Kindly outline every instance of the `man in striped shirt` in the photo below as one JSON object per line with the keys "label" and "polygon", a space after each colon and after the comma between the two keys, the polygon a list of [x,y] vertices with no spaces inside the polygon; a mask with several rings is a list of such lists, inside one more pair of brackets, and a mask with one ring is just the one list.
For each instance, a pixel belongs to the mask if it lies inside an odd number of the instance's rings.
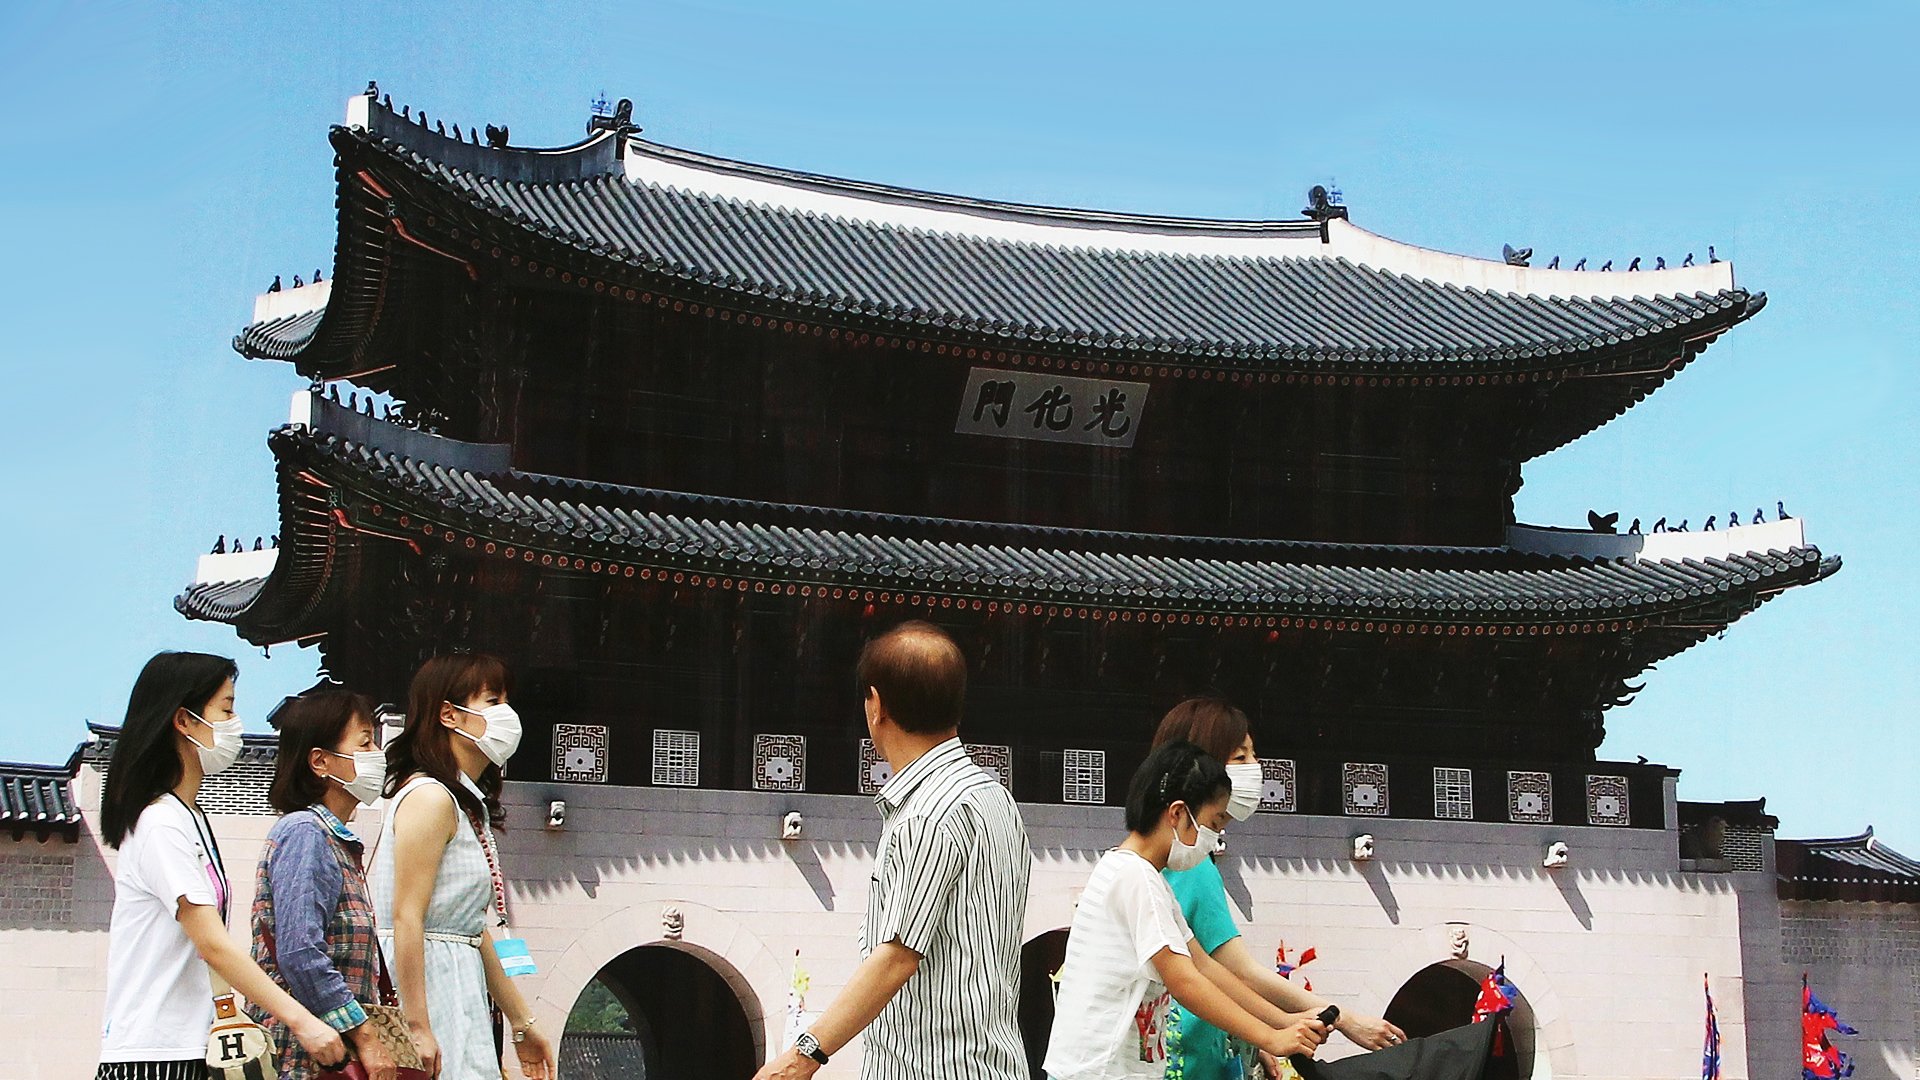
{"label": "man in striped shirt", "polygon": [[1026,1059],[1017,1023],[1021,942],[1031,860],[1024,824],[1008,791],[969,759],[957,735],[965,693],[967,662],[952,639],[931,624],[911,621],[869,642],[859,658],[858,677],[871,741],[896,771],[876,799],[884,822],[870,885],[862,945],[865,958],[842,991],[808,1032],[760,1071],[755,1080],[805,1080],[864,1029],[861,1080],[1026,1080]]}

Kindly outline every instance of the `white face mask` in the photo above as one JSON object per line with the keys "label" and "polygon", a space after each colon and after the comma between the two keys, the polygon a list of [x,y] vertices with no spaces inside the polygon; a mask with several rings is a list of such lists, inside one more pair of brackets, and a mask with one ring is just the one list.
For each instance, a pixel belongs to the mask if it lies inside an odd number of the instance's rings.
{"label": "white face mask", "polygon": [[1188,814],[1196,830],[1196,841],[1190,845],[1180,838],[1177,826],[1174,831],[1167,865],[1168,869],[1176,872],[1185,871],[1199,865],[1219,844],[1221,833],[1200,825],[1190,809]]}
{"label": "white face mask", "polygon": [[346,758],[354,762],[355,776],[352,781],[343,781],[329,774],[329,778],[338,783],[362,805],[370,805],[381,797],[387,769],[384,750],[376,749],[349,754],[327,751],[332,756]]}
{"label": "white face mask", "polygon": [[1258,761],[1236,764],[1229,764],[1224,767],[1232,786],[1227,811],[1235,821],[1246,821],[1256,811],[1261,800],[1264,786],[1264,772]]}
{"label": "white face mask", "polygon": [[483,735],[474,736],[461,729],[455,729],[474,742],[493,765],[503,767],[518,748],[522,734],[522,725],[517,713],[510,705],[502,703],[478,711],[454,703],[455,709],[483,717],[486,726]]}
{"label": "white face mask", "polygon": [[186,736],[197,749],[204,777],[210,777],[225,771],[237,760],[243,747],[243,722],[237,717],[232,716],[221,722],[211,723],[189,708],[186,713],[212,729],[212,745],[204,744],[190,735]]}

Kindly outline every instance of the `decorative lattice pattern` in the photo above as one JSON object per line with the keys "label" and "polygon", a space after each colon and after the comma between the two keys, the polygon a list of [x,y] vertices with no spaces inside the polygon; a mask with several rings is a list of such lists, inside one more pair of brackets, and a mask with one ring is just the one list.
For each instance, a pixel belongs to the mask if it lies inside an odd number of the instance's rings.
{"label": "decorative lattice pattern", "polygon": [[654,731],[651,777],[653,785],[664,786],[698,787],[700,779],[700,737],[698,731],[664,730]]}
{"label": "decorative lattice pattern", "polygon": [[559,782],[605,783],[608,778],[610,732],[608,727],[600,725],[556,724],[554,730],[551,778]]}
{"label": "decorative lattice pattern", "polygon": [[1551,774],[1540,771],[1508,771],[1508,803],[1509,819],[1514,822],[1548,824],[1553,820],[1553,796]]}
{"label": "decorative lattice pattern", "polygon": [[806,752],[806,738],[798,735],[757,734],[753,746],[753,785],[756,790],[797,792],[805,790]]}
{"label": "decorative lattice pattern", "polygon": [[1586,779],[1587,787],[1587,820],[1591,825],[1627,826],[1630,822],[1628,784],[1626,777],[1621,776],[1589,774]]}
{"label": "decorative lattice pattern", "polygon": [[1291,759],[1261,758],[1259,762],[1263,772],[1263,787],[1258,812],[1277,813],[1297,813],[1298,802],[1296,762]]}
{"label": "decorative lattice pattern", "polygon": [[1098,805],[1106,802],[1106,751],[1069,749],[1064,751],[1062,788],[1064,801],[1068,803]]}
{"label": "decorative lattice pattern", "polygon": [[870,739],[860,739],[859,774],[858,779],[861,793],[868,795],[877,795],[893,775],[893,768],[879,753]]}
{"label": "decorative lattice pattern", "polygon": [[1012,753],[1011,746],[983,744],[965,744],[965,750],[977,766],[1011,792],[1012,786]]}
{"label": "decorative lattice pattern", "polygon": [[1343,764],[1342,782],[1343,810],[1347,815],[1386,817],[1389,813],[1388,766],[1377,763],[1350,763]]}
{"label": "decorative lattice pattern", "polygon": [[1472,771],[1466,768],[1434,767],[1433,772],[1433,797],[1434,815],[1437,819],[1454,820],[1472,820],[1474,813]]}

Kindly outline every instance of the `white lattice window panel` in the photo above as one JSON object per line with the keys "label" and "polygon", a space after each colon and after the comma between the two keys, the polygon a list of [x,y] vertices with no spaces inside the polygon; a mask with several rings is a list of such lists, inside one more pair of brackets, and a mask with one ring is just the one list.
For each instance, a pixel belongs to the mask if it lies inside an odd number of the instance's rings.
{"label": "white lattice window panel", "polygon": [[1433,772],[1434,802],[1434,815],[1437,819],[1456,820],[1472,820],[1474,812],[1472,771],[1466,768],[1434,767]]}
{"label": "white lattice window panel", "polygon": [[1591,775],[1587,775],[1587,821],[1594,825],[1625,826],[1631,824],[1627,777],[1608,775]]}
{"label": "white lattice window panel", "polygon": [[1298,801],[1296,762],[1291,759],[1264,759],[1258,759],[1262,770],[1262,793],[1257,812],[1278,813],[1293,813],[1297,811]]}
{"label": "white lattice window panel", "polygon": [[599,725],[555,724],[554,731],[551,777],[556,782],[605,783],[608,778],[609,727]]}
{"label": "white lattice window panel", "polygon": [[1388,768],[1384,763],[1343,763],[1342,793],[1344,813],[1353,816],[1389,816]]}
{"label": "white lattice window panel", "polygon": [[657,786],[698,787],[700,778],[700,737],[698,732],[661,729],[653,733],[652,783]]}
{"label": "white lattice window panel", "polygon": [[786,791],[795,792],[805,791],[806,741],[804,736],[760,734],[755,736],[753,750],[753,785],[756,790]]}
{"label": "white lattice window panel", "polygon": [[1553,795],[1551,774],[1543,771],[1508,771],[1508,807],[1510,820],[1516,822],[1547,824],[1553,820]]}
{"label": "white lattice window panel", "polygon": [[964,749],[978,767],[1010,791],[1012,787],[1012,752],[1010,746],[986,744],[964,744]]}
{"label": "white lattice window panel", "polygon": [[859,755],[859,787],[862,794],[877,795],[893,775],[892,766],[877,750],[871,740],[862,738],[860,742]]}
{"label": "white lattice window panel", "polygon": [[1067,749],[1063,755],[1063,800],[1068,803],[1099,805],[1106,801],[1106,751]]}

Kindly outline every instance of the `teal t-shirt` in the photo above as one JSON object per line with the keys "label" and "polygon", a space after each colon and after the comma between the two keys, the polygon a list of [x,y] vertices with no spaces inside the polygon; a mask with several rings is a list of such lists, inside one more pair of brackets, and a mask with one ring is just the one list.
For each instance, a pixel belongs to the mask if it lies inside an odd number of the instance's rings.
{"label": "teal t-shirt", "polygon": [[[1186,872],[1162,871],[1199,946],[1209,954],[1225,943],[1241,935],[1232,916],[1221,875],[1211,857]],[[1227,1034],[1175,1004],[1169,1012],[1169,1025],[1178,1036],[1178,1048],[1169,1037],[1167,1080],[1238,1080],[1242,1072],[1238,1058],[1230,1055]]]}

